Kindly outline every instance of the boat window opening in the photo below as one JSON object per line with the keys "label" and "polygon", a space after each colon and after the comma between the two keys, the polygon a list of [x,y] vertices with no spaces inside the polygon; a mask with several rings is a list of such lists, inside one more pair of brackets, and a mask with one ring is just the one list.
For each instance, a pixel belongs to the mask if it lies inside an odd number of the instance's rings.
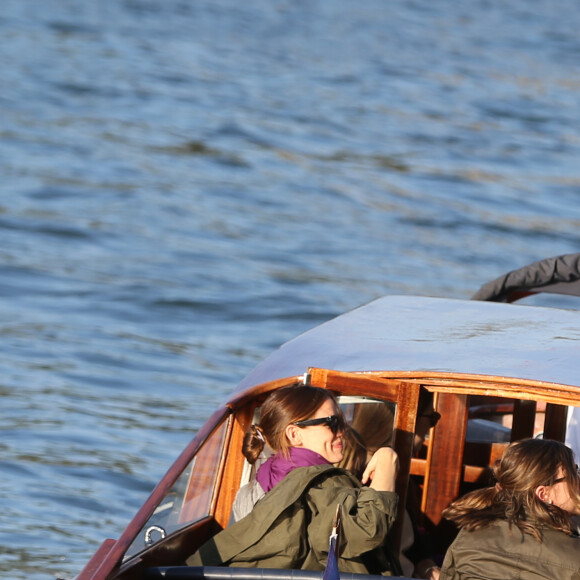
{"label": "boat window opening", "polygon": [[[533,432],[527,432],[528,436],[538,437],[543,433],[546,413],[546,401],[526,401],[504,397],[491,397],[473,396],[470,400],[469,422],[473,425],[471,432],[468,424],[468,440],[482,440],[486,437],[491,441],[509,441],[514,423],[514,415],[519,416],[517,431],[521,431],[521,424],[524,420],[524,414],[529,418],[533,417]],[[519,438],[516,431],[516,438]]]}
{"label": "boat window opening", "polygon": [[365,397],[347,396],[339,396],[338,401],[346,421],[348,427],[343,436],[343,460],[337,465],[350,471],[359,479],[361,478],[367,463],[378,448],[386,446],[392,446],[396,407],[395,403],[382,401]]}
{"label": "boat window opening", "polygon": [[346,396],[340,396],[338,400],[348,425],[352,428],[360,438],[367,451],[367,461],[379,447],[392,446],[393,442],[394,427],[396,416],[396,403],[364,397]]}
{"label": "boat window opening", "polygon": [[579,420],[574,418],[574,407],[570,406],[550,404],[543,400],[521,400],[516,398],[472,396],[470,399],[468,427],[466,441],[508,442],[528,437],[541,438],[545,436],[563,441],[565,426],[569,432]]}
{"label": "boat window opening", "polygon": [[539,438],[552,438],[566,443],[574,449],[575,445],[574,436],[571,432],[572,419],[575,407],[568,407],[561,405],[548,404],[545,400],[521,400],[517,398],[472,396],[470,400],[468,421],[463,461],[464,467],[461,495],[479,487],[490,485],[492,481],[492,468],[510,442],[530,437]]}
{"label": "boat window opening", "polygon": [[154,511],[126,552],[124,556],[125,561],[173,533],[185,527],[210,515],[213,495],[219,471],[218,467],[225,442],[229,420],[225,420],[204,443]]}
{"label": "boat window opening", "polygon": [[515,439],[536,435],[543,426],[543,422],[545,406],[538,404],[534,401],[520,401],[514,398],[506,397],[473,395],[468,398],[468,416],[463,457],[463,469],[460,496],[474,489],[490,485],[492,478],[492,470],[495,463],[509,443]]}

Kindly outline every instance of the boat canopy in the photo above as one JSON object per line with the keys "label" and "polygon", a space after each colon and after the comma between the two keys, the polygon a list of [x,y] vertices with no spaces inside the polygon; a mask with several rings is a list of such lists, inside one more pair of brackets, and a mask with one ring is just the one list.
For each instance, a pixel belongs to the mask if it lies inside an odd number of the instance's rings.
{"label": "boat canopy", "polygon": [[455,373],[460,374],[497,376],[546,382],[580,388],[580,311],[455,299],[401,296],[386,296],[335,318],[300,335],[281,346],[253,370],[237,387],[238,392],[252,386],[278,379],[304,374],[310,366],[348,372],[383,371]]}
{"label": "boat canopy", "polygon": [[575,253],[544,259],[507,273],[483,285],[471,299],[502,302],[511,302],[526,294],[542,292],[580,296],[580,253]]}

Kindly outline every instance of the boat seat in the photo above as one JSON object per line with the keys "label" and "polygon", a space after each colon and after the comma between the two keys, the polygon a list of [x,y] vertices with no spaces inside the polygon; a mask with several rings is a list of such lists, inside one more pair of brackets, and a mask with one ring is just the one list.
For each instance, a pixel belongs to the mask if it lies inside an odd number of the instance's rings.
{"label": "boat seat", "polygon": [[[207,566],[171,566],[169,567],[158,567],[150,568],[145,571],[144,580],[161,580],[165,579],[178,580],[322,580],[324,572],[320,571],[276,569]],[[384,580],[382,576],[348,573],[340,572],[340,580]],[[402,580],[413,580],[409,578],[396,577]]]}

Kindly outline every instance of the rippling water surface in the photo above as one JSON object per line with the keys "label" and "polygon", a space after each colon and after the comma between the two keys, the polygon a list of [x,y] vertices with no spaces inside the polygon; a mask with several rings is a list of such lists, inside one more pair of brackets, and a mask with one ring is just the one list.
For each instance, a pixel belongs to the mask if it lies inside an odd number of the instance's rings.
{"label": "rippling water surface", "polygon": [[105,537],[117,537],[158,480],[209,414],[258,361],[285,340],[341,312],[389,292],[468,298],[482,283],[508,270],[545,257],[580,250],[580,8],[574,0],[516,0],[501,3],[406,0],[331,1],[135,0],[5,0],[0,18],[0,336],[0,577],[12,578],[73,577]]}

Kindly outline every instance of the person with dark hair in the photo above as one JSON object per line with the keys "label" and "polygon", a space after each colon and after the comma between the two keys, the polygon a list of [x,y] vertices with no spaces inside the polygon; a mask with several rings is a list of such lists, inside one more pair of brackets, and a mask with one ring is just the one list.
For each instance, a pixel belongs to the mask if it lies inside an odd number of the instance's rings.
{"label": "person with dark hair", "polygon": [[252,465],[267,445],[275,452],[258,469],[246,507],[247,515],[212,538],[187,560],[188,565],[216,565],[294,569],[323,570],[328,556],[329,538],[338,504],[342,512],[339,552],[339,570],[345,572],[382,574],[389,573],[391,566],[382,547],[396,516],[398,496],[394,491],[399,458],[391,448],[378,449],[364,470],[361,481],[370,485],[366,487],[346,470],[334,466],[343,458],[343,437],[346,427],[341,411],[332,393],[324,389],[307,386],[290,386],[272,392],[261,407],[260,424],[251,426],[244,439],[243,453]]}
{"label": "person with dark hair", "polygon": [[557,441],[538,439],[527,439],[510,444],[494,467],[496,483],[493,487],[476,490],[451,503],[443,512],[443,516],[459,525],[461,531],[445,555],[440,580],[460,580],[482,578],[497,580],[512,578],[531,580],[578,580],[580,576],[580,540],[573,523],[573,517],[580,513],[579,478],[571,449]]}
{"label": "person with dark hair", "polygon": [[367,461],[369,459],[368,452],[365,442],[359,433],[352,426],[347,425],[343,435],[343,458],[337,465],[346,469],[352,473],[358,480],[362,480]]}

